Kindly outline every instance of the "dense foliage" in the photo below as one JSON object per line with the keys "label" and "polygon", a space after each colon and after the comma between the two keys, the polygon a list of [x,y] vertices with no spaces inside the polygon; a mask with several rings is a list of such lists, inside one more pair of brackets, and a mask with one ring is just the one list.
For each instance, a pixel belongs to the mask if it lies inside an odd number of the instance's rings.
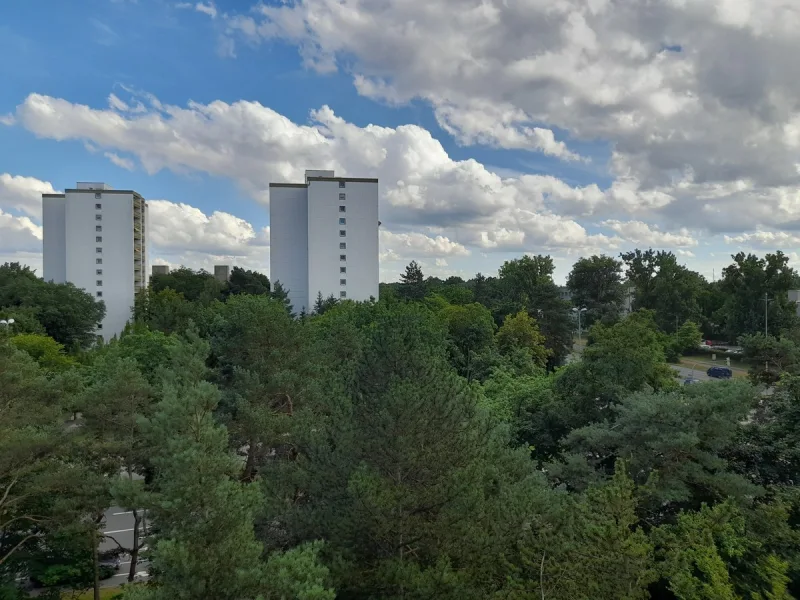
{"label": "dense foliage", "polygon": [[[228,284],[185,268],[159,278],[137,300],[131,325],[109,344],[93,344],[93,322],[73,318],[93,300],[66,285],[64,323],[51,321],[53,287],[15,264],[0,268],[1,312],[20,324],[0,330],[0,599],[28,597],[27,581],[36,581],[41,597],[57,598],[65,590],[99,589],[104,572],[100,543],[113,541],[126,556],[124,600],[455,599],[699,599],[786,600],[800,596],[800,335],[788,299],[766,305],[779,329],[766,336],[754,324],[755,299],[735,282],[757,280],[760,294],[778,294],[787,286],[787,267],[779,254],[762,262],[738,255],[720,284],[710,284],[665,253],[645,252],[578,260],[569,279],[572,305],[552,281],[553,262],[543,255],[505,262],[497,277],[426,279],[417,263],[409,265],[398,284],[383,286],[381,300],[362,303],[320,297],[311,314],[291,315],[284,290],[259,273],[235,269]],[[740,338],[751,378],[682,386],[667,361],[694,350],[708,327]],[[120,506],[133,518],[133,542],[121,542],[104,532],[104,512]],[[592,325],[585,345],[573,345],[573,305],[586,307]],[[632,311],[625,311],[625,289],[635,289]]]}

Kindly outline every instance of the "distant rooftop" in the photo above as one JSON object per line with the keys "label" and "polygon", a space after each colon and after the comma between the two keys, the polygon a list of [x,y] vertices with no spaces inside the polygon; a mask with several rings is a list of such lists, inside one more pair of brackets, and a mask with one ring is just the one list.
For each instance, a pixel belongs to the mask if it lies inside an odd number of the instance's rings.
{"label": "distant rooftop", "polygon": [[114,190],[111,186],[105,183],[101,182],[77,182],[76,189],[83,190],[95,190],[99,191],[104,190]]}

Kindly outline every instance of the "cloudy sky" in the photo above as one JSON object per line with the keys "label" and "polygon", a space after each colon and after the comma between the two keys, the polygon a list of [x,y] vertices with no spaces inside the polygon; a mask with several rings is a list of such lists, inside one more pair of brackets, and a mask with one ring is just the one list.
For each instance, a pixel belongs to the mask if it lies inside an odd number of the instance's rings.
{"label": "cloudy sky", "polygon": [[158,262],[204,268],[221,262],[269,271],[268,182],[302,181],[304,169],[334,169],[340,175],[380,178],[381,279],[392,281],[412,258],[430,275],[494,273],[503,261],[527,252],[553,254],[561,281],[579,256],[648,247],[670,249],[710,279],[737,250],[796,252],[800,237],[800,5],[796,0],[297,0],[180,2],[169,0],[5,0],[0,13],[0,261],[19,260],[41,269],[41,194],[74,186],[75,181],[104,181],[119,189],[135,189],[151,202],[152,254]]}

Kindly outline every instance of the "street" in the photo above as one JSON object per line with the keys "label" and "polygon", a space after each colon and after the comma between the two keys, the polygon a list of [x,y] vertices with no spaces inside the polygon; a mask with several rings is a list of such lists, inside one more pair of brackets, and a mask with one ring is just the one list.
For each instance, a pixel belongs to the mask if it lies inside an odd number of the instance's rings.
{"label": "street", "polygon": [[[99,548],[100,552],[117,549],[118,545],[114,540],[124,548],[131,548],[133,544],[134,519],[132,512],[119,507],[111,507],[105,513],[104,535],[113,537],[113,540],[108,537],[101,542]],[[125,582],[129,572],[131,559],[129,554],[123,552],[120,556],[120,566],[115,575],[101,582],[101,587],[109,587],[119,585]],[[140,558],[137,567],[137,578],[147,577],[147,563]],[[140,541],[144,536],[144,532],[140,536]]]}
{"label": "street", "polygon": [[678,365],[670,365],[679,375],[682,381],[690,377],[702,381],[709,381],[711,380],[706,373],[706,368],[702,366],[694,369]]}

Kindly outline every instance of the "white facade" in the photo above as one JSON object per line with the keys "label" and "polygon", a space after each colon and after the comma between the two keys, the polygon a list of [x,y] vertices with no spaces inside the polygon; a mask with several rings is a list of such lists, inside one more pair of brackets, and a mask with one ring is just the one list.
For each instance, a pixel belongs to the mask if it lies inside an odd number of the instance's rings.
{"label": "white facade", "polygon": [[148,282],[147,245],[148,214],[145,200],[136,192],[129,190],[114,190],[103,183],[78,183],[75,189],[67,189],[64,194],[43,194],[43,246],[44,280],[59,283],[70,282],[105,303],[106,315],[96,332],[107,340],[120,333],[130,319],[136,291],[146,287]]}
{"label": "white facade", "polygon": [[378,223],[378,179],[372,179],[335,177],[333,171],[306,171],[306,182],[302,184],[270,184],[270,277],[273,284],[279,282],[288,291],[294,312],[311,311],[319,293],[325,298],[332,295],[336,298],[363,301],[378,297],[379,272]]}

